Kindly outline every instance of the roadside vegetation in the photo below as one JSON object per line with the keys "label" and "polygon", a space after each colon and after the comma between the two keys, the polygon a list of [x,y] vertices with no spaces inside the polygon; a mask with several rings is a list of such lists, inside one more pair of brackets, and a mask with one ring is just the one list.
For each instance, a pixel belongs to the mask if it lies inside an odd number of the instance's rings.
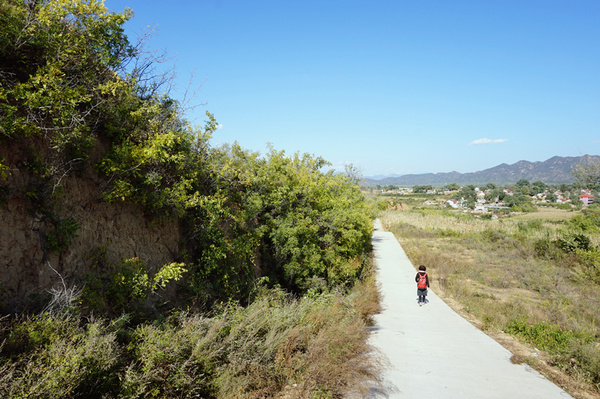
{"label": "roadside vegetation", "polygon": [[[295,297],[279,289],[262,289],[251,305],[226,304],[209,316],[183,310],[173,311],[149,322],[135,324],[127,313],[112,319],[90,317],[82,318],[75,314],[59,314],[50,312],[3,321],[1,334],[3,343],[0,370],[0,395],[7,398],[46,397],[123,397],[130,398],[163,397],[241,398],[283,397],[288,398],[338,397],[347,392],[359,392],[378,379],[377,361],[366,346],[367,322],[378,297],[372,281],[368,280],[347,292],[332,292]],[[366,299],[370,292],[374,297]]]}
{"label": "roadside vegetation", "polygon": [[357,185],[355,176],[334,173],[324,159],[308,155],[286,154],[271,147],[265,156],[248,151],[235,144],[214,148],[208,143],[218,124],[209,112],[204,127],[193,126],[184,118],[185,108],[165,92],[165,75],[152,75],[157,63],[140,44],[132,46],[121,27],[132,15],[131,9],[114,14],[96,0],[0,1],[0,206],[10,201],[21,202],[45,227],[39,232],[44,252],[59,254],[70,246],[80,223],[66,212],[65,182],[73,178],[88,181],[101,191],[97,202],[138,207],[150,224],[177,223],[183,234],[180,253],[174,254],[174,261],[154,271],[139,257],[110,261],[110,248],[99,242],[89,260],[91,271],[80,288],[61,278],[45,300],[32,303],[26,312],[15,313],[1,302],[5,316],[0,318],[0,397],[72,397],[335,398],[378,381],[378,364],[366,348],[367,326],[378,307],[378,294],[370,263],[372,221],[376,213]]}
{"label": "roadside vegetation", "polygon": [[444,296],[454,300],[461,308],[479,320],[481,328],[490,333],[503,332],[509,334],[530,348],[529,354],[515,361],[524,361],[541,370],[542,362],[561,370],[569,378],[561,380],[556,374],[547,375],[573,392],[588,392],[577,397],[599,397],[600,392],[600,208],[596,205],[582,207],[578,204],[557,207],[552,204],[538,204],[528,212],[513,212],[514,208],[483,214],[449,207],[445,203],[449,195],[429,195],[415,193],[408,195],[379,195],[380,208],[388,208],[381,215],[383,226],[396,235],[413,264],[427,266],[433,281],[433,287]]}

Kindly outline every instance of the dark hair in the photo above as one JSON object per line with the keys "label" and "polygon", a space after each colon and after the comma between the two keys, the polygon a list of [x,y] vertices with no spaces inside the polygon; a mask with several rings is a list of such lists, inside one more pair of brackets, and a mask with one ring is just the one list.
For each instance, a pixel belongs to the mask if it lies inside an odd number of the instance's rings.
{"label": "dark hair", "polygon": [[420,265],[419,268],[419,270],[424,271],[426,270],[426,267],[424,265]]}

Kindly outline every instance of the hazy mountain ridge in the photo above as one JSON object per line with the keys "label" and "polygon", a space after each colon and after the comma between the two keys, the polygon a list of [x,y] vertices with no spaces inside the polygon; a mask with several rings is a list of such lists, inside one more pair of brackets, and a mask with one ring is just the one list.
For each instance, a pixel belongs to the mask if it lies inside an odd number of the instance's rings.
{"label": "hazy mountain ridge", "polygon": [[363,183],[368,186],[379,185],[398,185],[402,186],[423,185],[443,186],[450,183],[479,185],[491,182],[501,185],[514,184],[521,179],[525,179],[531,182],[540,181],[549,184],[573,183],[572,169],[577,165],[592,160],[600,160],[600,155],[586,155],[576,157],[565,157],[555,156],[543,162],[539,161],[533,162],[522,160],[510,165],[504,163],[494,167],[477,172],[461,173],[455,171],[443,173],[409,174],[397,177],[387,177],[382,179],[364,178]]}

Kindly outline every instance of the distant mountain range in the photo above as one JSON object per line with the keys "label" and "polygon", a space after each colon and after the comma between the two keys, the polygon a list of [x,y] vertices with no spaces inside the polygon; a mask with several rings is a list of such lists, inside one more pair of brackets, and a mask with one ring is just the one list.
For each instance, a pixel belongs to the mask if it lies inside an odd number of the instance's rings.
{"label": "distant mountain range", "polygon": [[531,182],[541,181],[547,184],[573,183],[574,179],[571,172],[576,165],[592,160],[600,161],[600,155],[585,155],[578,157],[564,157],[556,156],[542,162],[538,161],[532,162],[522,160],[511,165],[503,164],[481,171],[463,174],[456,171],[445,173],[410,174],[399,176],[380,178],[382,179],[366,178],[362,179],[365,186],[384,185],[411,186],[418,185],[424,185],[441,186],[452,183],[463,185],[471,184],[476,185],[486,184],[490,182],[500,185],[507,185],[514,184],[521,179],[525,179]]}

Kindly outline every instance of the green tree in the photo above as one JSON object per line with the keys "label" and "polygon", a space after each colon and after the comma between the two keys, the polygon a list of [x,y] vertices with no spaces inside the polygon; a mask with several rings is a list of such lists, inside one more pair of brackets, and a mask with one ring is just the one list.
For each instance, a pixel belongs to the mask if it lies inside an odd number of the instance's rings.
{"label": "green tree", "polygon": [[0,53],[2,59],[3,83],[0,89],[0,113],[2,121],[0,132],[4,137],[20,137],[34,134],[49,138],[53,148],[64,149],[69,146],[83,147],[97,132],[101,106],[110,95],[106,92],[120,80],[117,74],[125,61],[132,58],[135,52],[123,32],[122,25],[131,17],[131,10],[120,13],[110,13],[102,3],[97,1],[58,0],[40,1],[4,1],[0,7],[2,26],[0,34],[4,39]]}
{"label": "green tree", "polygon": [[473,201],[473,202],[477,200],[477,192],[475,191],[475,187],[471,185],[467,186],[465,186],[460,189],[458,195],[459,193],[459,196],[467,200]]}
{"label": "green tree", "polygon": [[433,189],[433,186],[431,185],[416,185],[414,186],[413,187],[413,192],[416,193],[427,193],[428,191]]}
{"label": "green tree", "polygon": [[546,195],[546,201],[552,203],[556,202],[557,198],[558,199],[556,195],[554,193],[550,192]]}
{"label": "green tree", "polygon": [[[315,158],[306,154],[289,156],[272,148],[264,159],[235,145],[222,147],[215,155],[212,168],[217,179],[217,193],[229,210],[210,211],[214,218],[222,218],[216,225],[228,224],[231,235],[201,235],[196,244],[203,254],[219,249],[224,255],[211,268],[212,278],[202,278],[206,282],[221,279],[220,275],[225,271],[235,276],[241,273],[226,266],[229,260],[245,252],[246,260],[238,264],[254,265],[252,272],[269,277],[270,281],[295,290],[309,289],[315,277],[329,284],[349,283],[357,277],[363,266],[364,256],[370,247],[370,240],[372,211],[359,187],[345,175],[321,171],[328,163],[321,158]],[[204,222],[198,228],[200,233],[208,231]],[[195,218],[199,223],[205,218]]]}
{"label": "green tree", "polygon": [[541,181],[537,181],[532,184],[533,193],[535,194],[542,193],[547,189],[547,185]]}
{"label": "green tree", "polygon": [[496,198],[500,201],[504,200],[505,194],[502,189],[495,189],[488,191],[488,192],[485,197],[486,201],[491,202],[497,201],[496,200]]}
{"label": "green tree", "polygon": [[517,181],[516,186],[519,188],[521,188],[525,186],[529,187],[530,186],[530,182],[528,180],[524,179],[519,179],[521,180]]}

